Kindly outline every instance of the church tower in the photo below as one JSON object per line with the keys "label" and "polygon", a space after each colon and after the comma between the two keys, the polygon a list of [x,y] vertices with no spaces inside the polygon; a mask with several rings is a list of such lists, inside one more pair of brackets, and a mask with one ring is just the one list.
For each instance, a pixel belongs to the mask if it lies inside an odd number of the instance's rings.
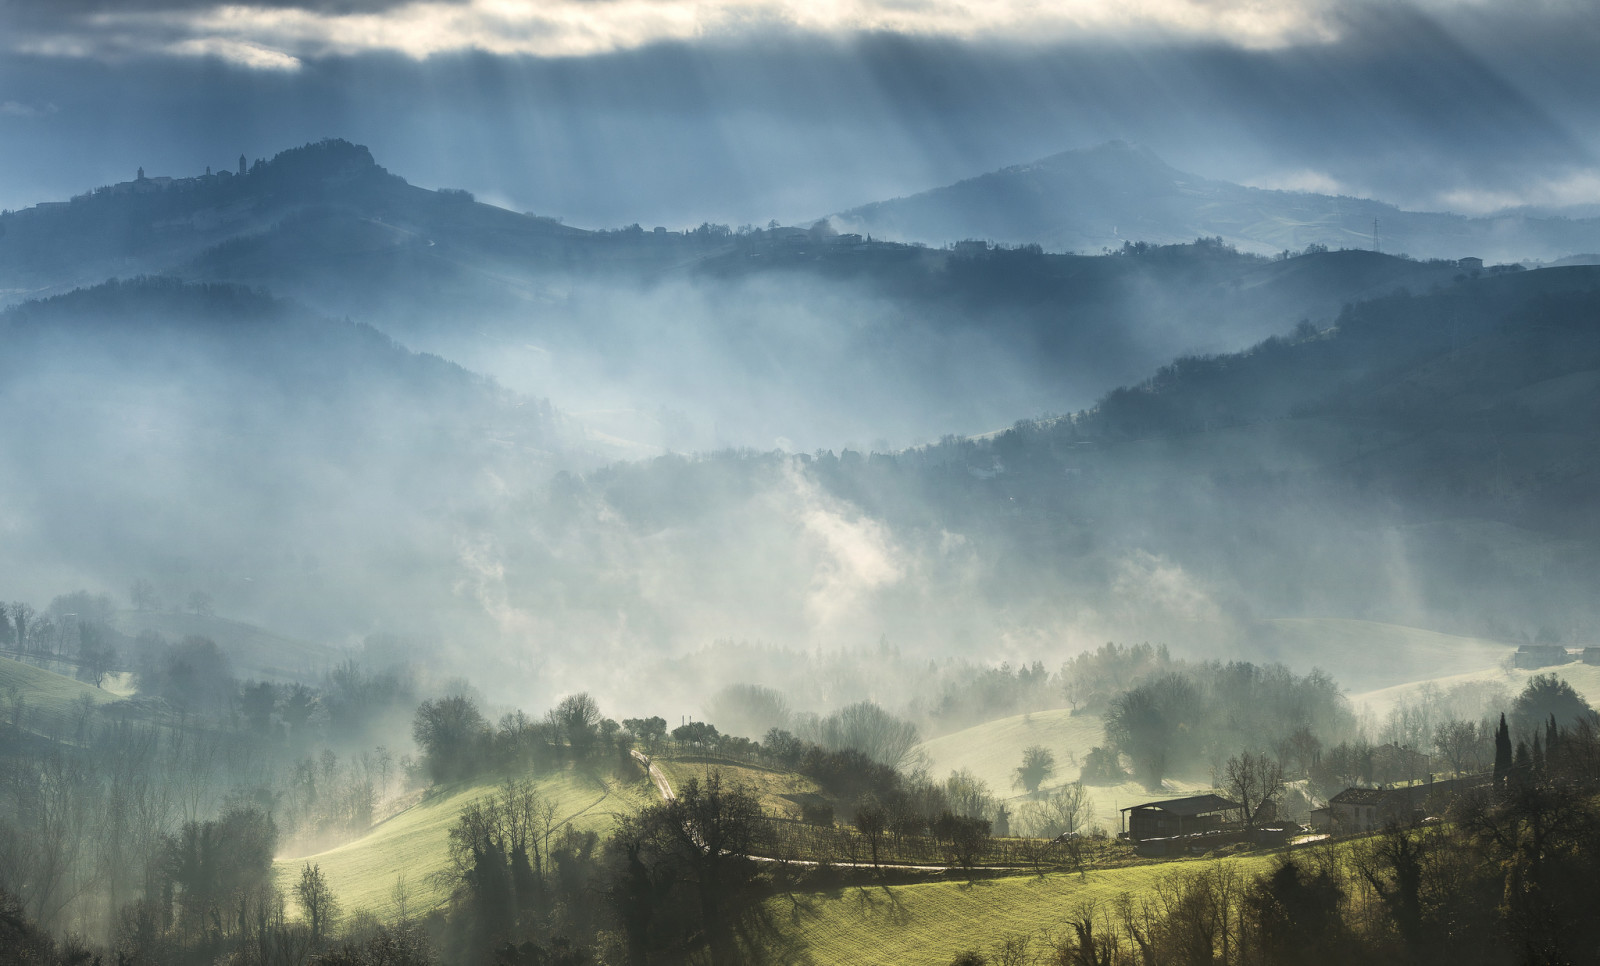
{"label": "church tower", "polygon": [[241,153],[238,164],[238,174],[242,176],[246,174],[247,168],[247,164],[245,154]]}
{"label": "church tower", "polygon": [[141,165],[137,170],[136,181],[141,181],[145,180],[145,175],[144,170]]}

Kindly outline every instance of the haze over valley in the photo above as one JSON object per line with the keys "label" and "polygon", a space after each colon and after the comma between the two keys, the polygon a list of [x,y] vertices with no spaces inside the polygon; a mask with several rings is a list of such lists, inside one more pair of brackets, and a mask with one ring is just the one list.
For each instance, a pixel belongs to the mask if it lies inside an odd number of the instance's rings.
{"label": "haze over valley", "polygon": [[1600,819],[1600,454],[1600,178],[1582,5],[1547,3],[1523,16],[1457,3],[1030,7],[736,4],[393,3],[28,2],[0,14],[0,326],[0,963],[346,964],[1003,963],[1558,963],[1600,957],[1592,906]]}

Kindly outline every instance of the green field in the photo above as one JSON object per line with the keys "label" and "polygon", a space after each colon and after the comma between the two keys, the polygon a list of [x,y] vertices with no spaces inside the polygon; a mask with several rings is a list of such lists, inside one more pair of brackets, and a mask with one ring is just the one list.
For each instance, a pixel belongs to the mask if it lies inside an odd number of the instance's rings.
{"label": "green field", "polygon": [[881,886],[846,886],[830,892],[781,895],[767,901],[765,910],[784,963],[879,964],[886,966],[947,966],[960,951],[973,948],[987,953],[996,942],[1017,935],[1037,938],[1051,930],[1058,932],[1085,901],[1108,902],[1123,894],[1147,891],[1159,877],[1209,861],[1233,862],[1248,877],[1267,869],[1276,858],[1271,854],[1153,864],[1071,874]]}
{"label": "green field", "polygon": [[[445,901],[449,892],[433,875],[448,866],[449,831],[465,804],[495,792],[498,782],[487,780],[481,783],[447,786],[375,826],[363,838],[317,854],[280,857],[274,864],[278,886],[290,897],[306,862],[319,866],[346,911],[365,909],[383,917],[393,913],[392,892],[399,874],[405,874],[412,912],[424,912]],[[605,835],[615,824],[617,816],[649,803],[654,790],[642,776],[629,782],[570,769],[536,779],[538,792],[559,802],[558,822]]]}
{"label": "green field", "polygon": [[[1104,744],[1103,719],[1096,715],[1073,715],[1066,709],[1056,709],[994,720],[925,742],[918,749],[927,756],[929,772],[934,778],[942,778],[954,770],[966,769],[988,784],[993,793],[1003,799],[1025,800],[1026,794],[1011,784],[1026,746],[1043,745],[1055,754],[1057,775],[1042,786],[1046,790],[1077,779],[1082,759],[1093,746]],[[1119,828],[1119,809],[1158,798],[1175,797],[1209,789],[1209,785],[1170,779],[1154,794],[1135,782],[1109,786],[1087,786],[1092,812],[1086,823],[1091,826],[1098,824],[1115,833]]]}
{"label": "green field", "polygon": [[24,725],[27,729],[46,736],[58,736],[70,733],[73,722],[80,713],[85,701],[99,706],[120,700],[118,695],[63,675],[7,658],[0,658],[0,714],[9,719],[18,700],[22,703]]}

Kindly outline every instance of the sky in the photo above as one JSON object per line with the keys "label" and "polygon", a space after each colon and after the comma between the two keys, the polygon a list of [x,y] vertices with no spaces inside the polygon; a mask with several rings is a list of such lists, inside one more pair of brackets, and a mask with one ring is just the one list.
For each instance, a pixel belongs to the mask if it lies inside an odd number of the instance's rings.
{"label": "sky", "polygon": [[1600,203],[1600,58],[1600,22],[1589,0],[1538,0],[1514,5],[1477,0],[666,0],[263,0],[0,0],[0,207],[17,208],[147,173],[187,175],[329,136],[365,143],[387,168],[424,187],[466,187],[484,200],[589,227],[797,222],[1118,137],[1148,146],[1181,170],[1251,184],[1379,197],[1408,207],[1479,212],[1515,205],[1562,206]]}

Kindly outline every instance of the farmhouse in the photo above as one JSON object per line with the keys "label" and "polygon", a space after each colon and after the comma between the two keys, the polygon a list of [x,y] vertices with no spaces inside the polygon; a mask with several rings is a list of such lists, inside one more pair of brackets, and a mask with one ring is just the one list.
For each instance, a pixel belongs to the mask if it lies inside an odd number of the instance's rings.
{"label": "farmhouse", "polygon": [[1393,825],[1409,826],[1418,822],[1428,814],[1442,812],[1453,797],[1489,782],[1489,776],[1478,775],[1406,786],[1379,788],[1350,787],[1332,797],[1325,808],[1313,810],[1313,826],[1339,833],[1352,833],[1370,831]]}
{"label": "farmhouse", "polygon": [[1243,818],[1242,805],[1212,794],[1146,803],[1121,809],[1128,837],[1135,841],[1149,838],[1168,837],[1217,829],[1228,824],[1241,822]]}
{"label": "farmhouse", "polygon": [[1521,669],[1534,669],[1571,663],[1572,657],[1564,647],[1557,645],[1521,645],[1513,656],[1514,667]]}

